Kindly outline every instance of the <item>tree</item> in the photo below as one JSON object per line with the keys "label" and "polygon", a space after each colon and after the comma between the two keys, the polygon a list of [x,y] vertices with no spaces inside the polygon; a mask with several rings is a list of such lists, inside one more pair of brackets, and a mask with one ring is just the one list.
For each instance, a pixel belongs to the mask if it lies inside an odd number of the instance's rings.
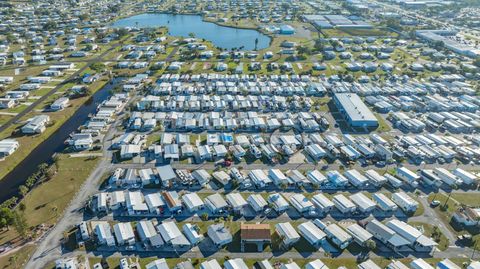
{"label": "tree", "polygon": [[105,64],[104,64],[100,62],[94,62],[96,63],[92,63],[90,67],[93,70],[97,72],[103,72],[101,71],[105,70]]}
{"label": "tree", "polygon": [[258,38],[255,38],[255,49],[253,50],[257,50],[258,42],[259,42]]}
{"label": "tree", "polygon": [[201,218],[203,221],[207,221],[209,217],[208,213],[205,212],[201,214]]}
{"label": "tree", "polygon": [[114,32],[120,37],[122,37],[128,35],[129,31],[125,28],[121,28],[119,29],[118,29]]}
{"label": "tree", "polygon": [[366,243],[367,248],[370,250],[375,250],[376,248],[376,242],[372,240],[368,240]]}
{"label": "tree", "polygon": [[298,54],[303,55],[303,54],[307,54],[307,55],[311,53],[311,52],[310,48],[309,48],[305,46],[300,46],[296,49],[298,50]]}
{"label": "tree", "polygon": [[82,21],[87,21],[89,19],[89,15],[85,13],[80,15],[79,14],[79,19]]}
{"label": "tree", "polygon": [[22,197],[26,197],[25,196],[28,192],[29,191],[28,187],[27,187],[24,185],[20,185],[19,188],[19,193],[20,193]]}
{"label": "tree", "polygon": [[51,30],[55,30],[57,27],[57,23],[54,21],[50,21],[52,20],[48,21],[44,24],[43,29],[48,31]]}
{"label": "tree", "polygon": [[36,177],[32,176],[31,176],[26,180],[25,185],[30,188],[33,187],[36,181]]}
{"label": "tree", "polygon": [[480,57],[477,57],[473,62],[474,65],[478,67],[480,67]]}
{"label": "tree", "polygon": [[16,211],[14,211],[13,216],[13,225],[18,234],[23,238],[24,238],[27,236],[28,230],[28,226],[24,213],[20,213]]}
{"label": "tree", "polygon": [[58,215],[58,208],[55,204],[51,209],[55,216],[56,218]]}
{"label": "tree", "polygon": [[400,25],[400,21],[398,19],[394,19],[392,18],[393,19],[388,19],[385,24],[386,24],[386,26],[390,28],[395,30],[402,31],[402,26]]}
{"label": "tree", "polygon": [[324,41],[320,39],[316,39],[315,41],[314,48],[317,51],[323,51],[325,46]]}
{"label": "tree", "polygon": [[436,41],[433,43],[433,47],[437,50],[441,50],[440,49],[444,48],[444,42],[439,40],[440,41]]}
{"label": "tree", "polygon": [[7,228],[8,231],[9,227],[9,226],[13,224],[14,216],[14,215],[11,209],[6,207],[2,207],[4,208],[0,208],[0,228]]}

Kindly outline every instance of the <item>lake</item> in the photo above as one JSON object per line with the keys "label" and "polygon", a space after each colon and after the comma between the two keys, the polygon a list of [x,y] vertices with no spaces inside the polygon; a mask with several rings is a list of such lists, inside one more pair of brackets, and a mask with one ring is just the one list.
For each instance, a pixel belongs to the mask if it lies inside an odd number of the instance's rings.
{"label": "lake", "polygon": [[205,39],[210,41],[216,46],[225,49],[239,48],[243,46],[245,50],[253,50],[255,47],[255,39],[258,38],[258,42],[257,49],[264,49],[270,46],[271,37],[263,34],[256,30],[245,29],[241,29],[230,27],[221,26],[214,23],[203,21],[201,15],[182,15],[155,13],[146,13],[118,20],[111,25],[113,27],[137,27],[141,28],[167,26],[170,35],[175,36],[189,37],[189,33],[194,33],[195,37]]}

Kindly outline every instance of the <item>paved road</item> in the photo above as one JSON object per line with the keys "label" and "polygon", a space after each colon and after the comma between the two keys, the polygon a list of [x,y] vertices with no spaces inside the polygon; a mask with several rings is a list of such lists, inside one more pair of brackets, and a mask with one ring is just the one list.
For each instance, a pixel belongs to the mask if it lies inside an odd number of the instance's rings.
{"label": "paved road", "polygon": [[175,46],[174,48],[166,58],[165,61],[168,62],[172,61],[172,59],[179,49],[179,46]]}
{"label": "paved road", "polygon": [[409,221],[417,221],[425,223],[429,223],[433,225],[438,227],[443,234],[448,238],[451,247],[455,247],[454,243],[457,239],[455,235],[451,232],[445,224],[440,218],[436,212],[430,205],[427,198],[429,198],[425,195],[423,195],[418,197],[418,200],[422,205],[424,209],[424,214],[420,216],[410,218]]}
{"label": "paved road", "polygon": [[[232,164],[232,167],[242,167],[247,170],[276,168],[284,170],[297,169],[307,170],[316,169],[320,169],[326,164],[321,164],[297,163],[275,164],[251,163],[252,164],[242,163],[237,164]],[[207,162],[200,164],[187,164],[176,162],[172,162],[171,164],[173,168],[190,170],[199,169],[203,169],[210,170],[215,169],[215,164],[212,162]],[[148,163],[117,163],[112,166],[116,168],[152,168],[163,164],[152,162]],[[373,169],[378,170],[388,170],[397,166],[391,166],[380,168],[373,166],[362,167],[360,164],[356,164],[344,169],[346,170],[350,169],[365,170]],[[439,166],[438,164],[415,165],[411,164],[404,164],[403,166],[413,170],[422,169],[433,169]],[[478,165],[469,165],[458,164],[460,165],[453,164],[452,169],[457,167],[466,170],[478,170]],[[341,164],[335,163],[333,164],[329,164],[327,170],[340,170]]]}
{"label": "paved road", "polygon": [[[65,257],[68,257],[82,255],[88,257],[115,257],[119,258],[128,256],[133,257],[137,256],[144,257],[149,257],[176,258],[178,257],[188,259],[202,258],[217,259],[222,259],[228,256],[230,258],[257,259],[321,259],[326,257],[325,253],[323,249],[315,252],[299,252],[295,251],[281,252],[264,252],[256,253],[229,252],[225,250],[220,250],[213,252],[206,252],[200,251],[197,247],[183,253],[159,251],[154,252],[128,251],[124,251],[120,252],[116,251],[99,251],[86,253],[83,251],[76,251],[66,254]],[[472,252],[471,250],[454,247],[452,247],[444,251],[436,251],[433,256],[435,258],[443,259],[446,258],[471,258]],[[410,254],[408,255],[396,254],[392,252],[378,252],[376,253],[370,252],[369,257],[374,258],[383,257],[381,258],[390,257],[403,258],[405,257],[416,258],[420,257],[427,258],[431,257],[428,253],[415,253],[414,256]],[[356,258],[356,256],[347,251],[340,253],[333,253],[331,257],[338,258]],[[480,254],[476,254],[474,258],[478,258]]]}
{"label": "paved road", "polygon": [[31,257],[25,268],[28,269],[32,269],[45,268],[46,265],[53,260],[60,258],[62,256],[61,241],[63,238],[63,232],[83,221],[83,213],[82,209],[85,202],[98,191],[98,187],[101,183],[100,181],[105,173],[111,169],[112,152],[108,150],[110,146],[116,127],[121,124],[121,120],[117,120],[114,124],[112,124],[103,139],[103,157],[93,172],[86,180],[77,194],[66,209],[64,215],[54,228],[45,236],[44,240],[39,243],[37,248]]}

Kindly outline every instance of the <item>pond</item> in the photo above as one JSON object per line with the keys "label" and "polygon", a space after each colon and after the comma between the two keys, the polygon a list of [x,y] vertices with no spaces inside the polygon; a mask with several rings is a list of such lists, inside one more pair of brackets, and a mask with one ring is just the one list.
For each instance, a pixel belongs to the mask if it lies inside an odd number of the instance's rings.
{"label": "pond", "polygon": [[196,35],[194,37],[205,39],[210,41],[216,46],[225,49],[239,48],[242,47],[246,50],[253,50],[255,47],[255,39],[258,39],[257,49],[264,49],[270,46],[271,37],[263,34],[256,30],[246,29],[241,29],[230,27],[221,26],[211,22],[205,22],[200,15],[181,15],[157,13],[142,14],[118,20],[112,24],[112,27],[138,27],[142,28],[163,26],[168,27],[170,35],[175,36],[189,37],[190,32]]}

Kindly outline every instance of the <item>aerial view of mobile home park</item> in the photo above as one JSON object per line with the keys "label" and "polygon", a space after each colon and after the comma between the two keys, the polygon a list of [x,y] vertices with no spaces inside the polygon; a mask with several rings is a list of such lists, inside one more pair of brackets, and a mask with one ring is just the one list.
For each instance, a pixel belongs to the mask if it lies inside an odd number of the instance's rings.
{"label": "aerial view of mobile home park", "polygon": [[4,0],[0,2],[0,269],[307,269],[480,269],[480,0]]}

